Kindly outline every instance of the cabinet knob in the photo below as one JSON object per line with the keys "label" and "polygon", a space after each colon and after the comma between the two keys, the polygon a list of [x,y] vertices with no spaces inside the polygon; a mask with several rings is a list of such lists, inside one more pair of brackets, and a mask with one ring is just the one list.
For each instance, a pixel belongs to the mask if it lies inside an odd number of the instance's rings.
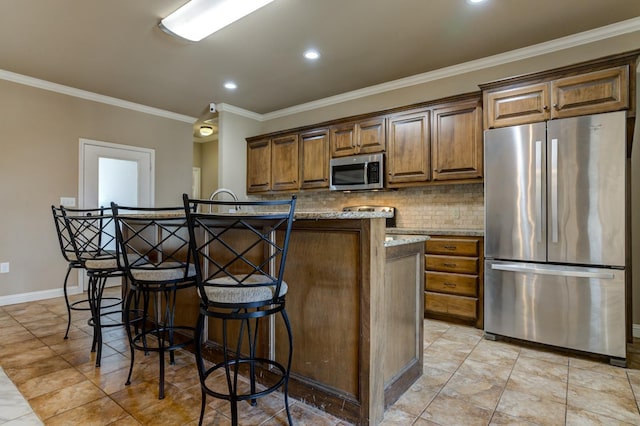
{"label": "cabinet knob", "polygon": [[544,105],[543,108],[543,110],[547,110],[550,108],[546,105]]}
{"label": "cabinet knob", "polygon": [[558,106],[557,102],[556,104],[553,105],[553,108],[557,110],[559,109]]}

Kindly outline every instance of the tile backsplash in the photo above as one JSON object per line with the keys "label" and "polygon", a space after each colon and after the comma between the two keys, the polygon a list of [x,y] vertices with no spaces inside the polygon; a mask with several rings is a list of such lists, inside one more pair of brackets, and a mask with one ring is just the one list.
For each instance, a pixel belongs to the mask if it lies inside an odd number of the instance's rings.
{"label": "tile backsplash", "polygon": [[[377,192],[370,191],[349,193],[324,191],[298,193],[297,211],[340,211],[344,206],[367,205],[391,206],[396,207],[396,227],[427,229],[483,229],[484,223],[484,203],[483,184],[454,184],[452,185],[438,185]],[[284,197],[275,195],[254,198],[270,198],[275,199]]]}

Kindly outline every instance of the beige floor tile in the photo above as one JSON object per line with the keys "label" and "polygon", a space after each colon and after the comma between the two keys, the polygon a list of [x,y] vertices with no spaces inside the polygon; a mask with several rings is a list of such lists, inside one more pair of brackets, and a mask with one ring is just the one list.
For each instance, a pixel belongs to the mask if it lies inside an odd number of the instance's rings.
{"label": "beige floor tile", "polygon": [[609,391],[602,391],[580,386],[570,382],[568,389],[568,398],[567,403],[569,407],[588,411],[634,424],[640,424],[640,414],[637,403],[633,397],[625,397],[626,392],[622,391],[613,393]]}
{"label": "beige floor tile", "polygon": [[609,365],[604,362],[596,361],[590,359],[578,358],[570,357],[569,363],[570,367],[585,369],[601,373],[619,377],[626,377],[626,369]]}
{"label": "beige floor tile", "polygon": [[446,377],[443,382],[439,383],[440,381],[424,375],[420,378],[393,404],[393,408],[405,413],[413,415],[417,417],[428,405],[436,396],[444,384],[449,379],[450,375],[446,373],[443,373]]}
{"label": "beige floor tile", "polygon": [[570,367],[569,372],[569,384],[577,384],[583,387],[587,387],[594,390],[603,391],[615,394],[625,398],[633,399],[634,396],[630,386],[630,381],[626,374],[624,376],[616,375],[611,375],[600,372],[601,370],[577,368]]}
{"label": "beige floor tile", "polygon": [[544,376],[526,373],[519,370],[513,372],[509,378],[506,389],[530,394],[542,398],[550,399],[562,404],[566,404],[567,398],[567,382]]}
{"label": "beige floor tile", "polygon": [[496,409],[497,412],[506,414],[528,422],[546,425],[564,425],[566,410],[566,405],[554,401],[550,399],[543,399],[537,396],[517,391],[507,390],[504,392]]}
{"label": "beige floor tile", "polygon": [[567,366],[569,362],[569,356],[567,352],[559,349],[555,351],[539,348],[523,347],[520,352],[520,356],[529,358],[533,358],[538,360],[542,360]]}
{"label": "beige floor tile", "polygon": [[513,369],[513,373],[520,374],[525,374],[539,376],[552,380],[567,382],[568,378],[568,374],[569,366],[555,363],[544,360],[540,360],[533,358],[523,357],[519,357]]}
{"label": "beige floor tile", "polygon": [[497,341],[493,341],[482,339],[478,343],[474,349],[469,355],[468,359],[471,360],[504,367],[513,367],[520,353],[520,349],[511,344]]}
{"label": "beige floor tile", "polygon": [[50,373],[27,380],[19,385],[18,388],[27,399],[32,399],[39,396],[85,381],[86,379],[83,375],[74,368],[70,366],[68,368],[56,370]]}
{"label": "beige floor tile", "polygon": [[477,406],[493,411],[497,404],[503,391],[503,385],[498,385],[493,382],[473,377],[466,376],[460,372],[456,372],[439,394],[467,401]]}
{"label": "beige floor tile", "polygon": [[122,425],[121,420],[125,420],[129,416],[121,407],[108,397],[104,397],[100,399],[64,412],[46,420],[47,426],[58,426],[78,425],[82,424],[86,425],[99,426],[113,424]]}
{"label": "beige floor tile", "polygon": [[537,423],[530,422],[521,418],[516,417],[512,416],[496,411],[493,415],[489,424],[489,425],[494,426],[539,426],[539,424]]}
{"label": "beige floor tile", "polygon": [[493,411],[476,406],[466,400],[458,398],[452,398],[448,396],[439,394],[420,416],[423,419],[443,425],[465,425],[469,426],[478,425],[487,425],[492,415]]}
{"label": "beige floor tile", "polygon": [[635,424],[625,422],[609,417],[595,413],[570,407],[567,408],[566,425],[569,426],[604,426],[627,425]]}
{"label": "beige floor tile", "polygon": [[417,415],[405,411],[395,406],[385,411],[384,417],[379,426],[399,426],[412,425],[417,418]]}
{"label": "beige floor tile", "polygon": [[507,366],[476,361],[467,358],[456,372],[470,378],[475,378],[482,381],[486,381],[499,386],[504,387],[512,371],[512,367],[507,365]]}
{"label": "beige floor tile", "polygon": [[38,416],[45,420],[69,410],[99,399],[106,395],[90,381],[86,380],[63,388],[56,391],[45,394],[29,400],[29,402]]}

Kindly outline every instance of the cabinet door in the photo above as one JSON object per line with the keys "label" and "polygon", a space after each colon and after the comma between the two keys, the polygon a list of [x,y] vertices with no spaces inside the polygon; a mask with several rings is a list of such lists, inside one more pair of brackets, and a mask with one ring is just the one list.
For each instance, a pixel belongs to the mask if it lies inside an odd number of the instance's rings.
{"label": "cabinet door", "polygon": [[387,156],[387,182],[391,188],[396,184],[415,182],[427,182],[430,177],[430,128],[429,111],[409,114],[389,118],[389,136]]}
{"label": "cabinet door", "polygon": [[331,154],[332,158],[352,155],[356,153],[356,128],[355,123],[346,123],[330,127],[330,134]]}
{"label": "cabinet door", "polygon": [[380,117],[356,123],[357,150],[359,154],[384,152],[386,147],[385,117]]}
{"label": "cabinet door", "polygon": [[273,191],[294,190],[299,189],[298,178],[298,163],[299,159],[298,142],[298,134],[287,135],[272,139],[271,144],[272,155],[271,172],[271,188]]}
{"label": "cabinet door", "polygon": [[469,102],[462,102],[457,104],[433,109],[433,132],[431,142],[432,147],[433,181],[482,178],[483,173],[483,152],[481,115],[481,108],[476,100]]}
{"label": "cabinet door", "polygon": [[329,187],[329,133],[327,129],[321,129],[300,134],[300,181],[302,189],[325,188]]}
{"label": "cabinet door", "polygon": [[484,104],[486,109],[485,122],[485,128],[492,128],[509,126],[542,121],[546,120],[550,118],[549,107],[549,83],[538,83],[517,88],[505,89],[489,92],[484,92]]}
{"label": "cabinet door", "polygon": [[247,148],[247,193],[252,193],[269,191],[271,187],[271,144],[269,138],[248,143]]}
{"label": "cabinet door", "polygon": [[628,72],[628,65],[620,67],[583,74],[560,79],[551,82],[551,99],[552,107],[551,114],[552,118],[562,118],[571,116],[584,115],[614,111],[628,108],[629,104]]}

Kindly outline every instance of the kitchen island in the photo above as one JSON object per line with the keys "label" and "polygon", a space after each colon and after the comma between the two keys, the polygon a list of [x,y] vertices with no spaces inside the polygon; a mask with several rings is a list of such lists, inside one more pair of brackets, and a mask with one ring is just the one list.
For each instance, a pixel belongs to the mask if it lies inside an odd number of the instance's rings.
{"label": "kitchen island", "polygon": [[[424,242],[428,237],[418,235],[385,237],[385,220],[389,213],[367,212],[298,212],[293,226],[284,280],[289,284],[286,306],[293,331],[294,348],[289,389],[290,396],[355,424],[378,424],[383,418],[385,409],[398,399],[423,372],[423,330]],[[287,357],[286,333],[279,320],[261,333],[260,351],[273,354],[281,361]],[[197,299],[194,292],[181,298],[180,314],[182,321],[197,317]],[[208,328],[207,357],[216,358],[220,331],[212,325]],[[263,379],[270,380],[268,372]]]}

